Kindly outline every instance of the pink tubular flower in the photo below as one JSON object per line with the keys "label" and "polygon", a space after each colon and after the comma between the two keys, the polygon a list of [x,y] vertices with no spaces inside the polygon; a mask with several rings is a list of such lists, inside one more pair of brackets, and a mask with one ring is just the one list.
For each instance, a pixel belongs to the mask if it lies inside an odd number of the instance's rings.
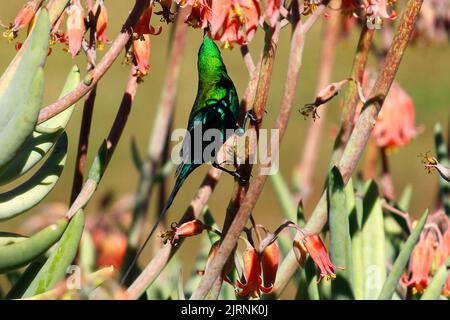
{"label": "pink tubular flower", "polygon": [[412,287],[413,291],[413,294],[419,293],[423,293],[425,288],[429,285],[429,274],[430,274],[433,261],[434,253],[434,247],[435,241],[434,236],[429,232],[428,235],[424,237],[422,237],[411,253],[409,271],[410,269],[410,274],[409,278],[405,273],[400,281],[408,287]]}
{"label": "pink tubular flower", "polygon": [[389,147],[401,147],[406,145],[417,135],[417,131],[415,127],[415,109],[413,101],[409,95],[396,83],[394,82],[384,104],[373,132],[373,136],[378,147],[382,148]]}
{"label": "pink tubular flower", "polygon": [[215,40],[219,40],[223,43],[225,48],[231,48],[233,43],[236,43],[241,45],[251,41],[257,29],[260,13],[259,2],[255,0],[213,0],[212,10],[211,33]]}
{"label": "pink tubular flower", "polygon": [[266,0],[266,7],[265,14],[267,18],[268,22],[271,27],[274,27],[278,19],[280,10],[281,0]]}
{"label": "pink tubular flower", "polygon": [[244,275],[245,279],[245,283],[240,282],[242,281],[237,280],[237,286],[242,290],[238,292],[239,296],[245,297],[249,296],[253,298],[260,298],[261,294],[261,291],[265,293],[270,293],[273,287],[266,287],[262,284],[261,271],[261,260],[259,254],[256,249],[248,244],[246,249],[243,254]]}
{"label": "pink tubular flower", "polygon": [[326,248],[324,244],[319,235],[315,234],[305,236],[301,242],[297,242],[297,244],[303,247],[303,251],[307,251],[320,271],[319,283],[325,276],[328,280],[337,278],[334,269],[339,269],[343,270],[345,268],[337,267],[332,264]]}
{"label": "pink tubular flower", "polygon": [[83,7],[81,5],[79,0],[74,0],[72,5],[67,9],[68,18],[67,19],[67,33],[69,45],[69,51],[74,58],[79,52],[81,48],[82,44],[83,37],[85,32],[84,13]]}
{"label": "pink tubular flower", "polygon": [[176,2],[182,7],[190,7],[191,9],[190,13],[186,16],[185,20],[191,27],[205,29],[211,21],[212,17],[211,0],[177,0]]}
{"label": "pink tubular flower", "polygon": [[182,237],[188,237],[198,235],[202,233],[206,226],[198,219],[193,219],[195,220],[188,221],[180,225],[174,222],[171,226],[171,230],[167,231],[162,234],[163,239],[165,244],[168,240],[173,245]]}
{"label": "pink tubular flower", "polygon": [[16,16],[13,28],[14,31],[18,31],[20,29],[29,25],[33,19],[37,11],[38,7],[39,0],[31,0],[33,1],[28,1],[21,9]]}

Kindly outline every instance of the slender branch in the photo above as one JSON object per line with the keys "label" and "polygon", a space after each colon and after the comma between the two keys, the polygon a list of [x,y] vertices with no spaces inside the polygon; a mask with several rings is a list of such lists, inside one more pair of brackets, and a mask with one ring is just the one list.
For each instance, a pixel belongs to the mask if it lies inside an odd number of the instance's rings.
{"label": "slender branch", "polygon": [[87,179],[78,195],[70,207],[65,216],[70,220],[74,214],[81,208],[85,207],[88,202],[92,197],[109,163],[122,134],[128,119],[137,89],[137,77],[134,76],[136,70],[134,66],[133,66],[130,71],[125,91],[117,114],[106,141],[106,157],[102,166],[101,171],[95,179],[91,177]]}
{"label": "slender branch", "polygon": [[151,0],[136,0],[135,5],[122,28],[120,33],[112,44],[108,51],[97,65],[95,69],[88,73],[84,80],[71,92],[57,101],[49,105],[41,110],[39,116],[37,124],[39,124],[53,117],[68,108],[88,93],[104,75],[115,61],[132,36],[132,31],[145,8],[150,4]]}
{"label": "slender branch", "polygon": [[[184,240],[181,240],[175,247],[169,244],[162,246],[142,272],[127,290],[127,299],[137,299],[149,287],[162,271],[170,260],[181,246]],[[188,208],[179,222],[180,224],[200,217],[203,210],[211,195],[214,190],[223,171],[211,168],[205,177],[196,195],[191,202]]]}
{"label": "slender branch", "polygon": [[249,49],[247,45],[243,45],[239,47],[244,60],[246,66],[250,75],[252,75],[255,69],[255,65],[251,55]]}
{"label": "slender branch", "polygon": [[[296,169],[297,173],[293,176],[299,177],[298,185],[300,190],[295,198],[297,204],[301,198],[306,203],[313,187],[313,181],[315,169],[318,163],[319,152],[323,130],[326,120],[326,104],[320,108],[320,116],[316,121],[311,123],[307,131],[306,143],[301,160]],[[340,28],[341,12],[332,12],[330,18],[325,22],[324,29],[323,44],[321,58],[321,63],[316,91],[318,92],[330,83],[332,74],[336,51],[336,46]],[[339,2],[335,5],[339,6]]]}
{"label": "slender branch", "polygon": [[[400,23],[391,47],[386,57],[385,63],[368,100],[365,105],[343,153],[342,159],[339,163],[339,168],[345,182],[347,183],[356,167],[356,166],[369,139],[378,114],[386,97],[397,71],[413,30],[416,19],[421,7],[423,0],[410,0],[407,5],[402,16]],[[309,232],[317,234],[322,230],[327,221],[327,212],[326,189],[306,226]],[[284,260],[279,272],[281,276],[277,280],[275,287],[276,294],[280,295],[298,266],[294,253],[292,250]]]}
{"label": "slender branch", "polygon": [[[174,108],[177,88],[182,59],[186,41],[187,25],[181,18],[177,18],[173,35],[170,45],[169,63],[163,88],[161,99],[157,109],[157,113],[148,145],[147,154],[141,168],[139,184],[136,193],[136,197],[135,204],[133,208],[132,222],[128,234],[128,244],[122,271],[125,272],[135,255],[143,230],[145,218],[148,208],[154,184],[154,180],[165,144],[161,142],[161,136],[167,137],[169,133],[169,130]],[[184,17],[183,12],[188,9],[183,7],[177,17]]]}
{"label": "slender branch", "polygon": [[[244,200],[240,206],[227,234],[221,244],[216,255],[206,270],[204,275],[198,287],[191,297],[192,300],[204,299],[215,282],[232,251],[233,251],[241,233],[261,193],[268,176],[259,174],[251,184]],[[294,31],[292,39],[288,67],[288,72],[285,86],[284,93],[275,127],[279,132],[277,143],[270,144],[275,146],[271,152],[273,154],[279,153],[279,146],[285,132],[292,107],[292,103],[296,87],[299,70],[301,66],[305,35],[312,25],[324,11],[325,6],[321,5],[307,21],[304,28],[301,23],[298,23]],[[269,163],[266,169],[270,169],[271,163]]]}

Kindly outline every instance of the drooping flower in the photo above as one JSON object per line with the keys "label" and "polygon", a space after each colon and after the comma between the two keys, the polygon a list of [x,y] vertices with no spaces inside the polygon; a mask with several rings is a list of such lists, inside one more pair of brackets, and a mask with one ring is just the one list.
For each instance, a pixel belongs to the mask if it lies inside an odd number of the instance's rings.
{"label": "drooping flower", "polygon": [[157,2],[160,4],[162,10],[154,13],[157,15],[161,15],[163,20],[165,20],[167,24],[168,23],[173,22],[174,18],[174,13],[171,12],[172,2],[174,1],[170,0],[161,0]]}
{"label": "drooping flower", "polygon": [[410,96],[396,83],[394,82],[388,95],[384,103],[373,132],[373,136],[378,147],[382,148],[397,147],[401,147],[406,145],[418,134],[415,124],[415,110],[414,103]]}
{"label": "drooping flower", "polygon": [[211,0],[175,0],[181,7],[189,7],[191,12],[187,12],[187,16],[184,19],[186,23],[195,28],[205,29],[211,21],[212,15]]}
{"label": "drooping flower", "polygon": [[266,6],[265,15],[267,19],[270,26],[274,27],[279,17],[280,8],[281,2],[281,0],[267,0],[266,2]]}
{"label": "drooping flower", "polygon": [[334,269],[339,269],[343,270],[345,268],[335,266],[332,264],[326,248],[322,240],[319,235],[315,234],[311,234],[302,237],[301,241],[296,241],[293,245],[297,245],[302,252],[308,252],[310,256],[313,260],[316,265],[319,269],[320,273],[320,277],[318,281],[319,283],[325,276],[328,280],[337,278]]}
{"label": "drooping flower", "polygon": [[212,6],[212,10],[211,33],[214,39],[222,42],[225,48],[231,48],[234,43],[241,45],[251,41],[257,29],[260,16],[259,2],[255,0],[214,0]]}
{"label": "drooping flower", "polygon": [[99,48],[104,48],[102,47],[106,44],[110,42],[109,41],[106,35],[106,31],[108,23],[108,12],[103,0],[97,0],[93,11],[94,15],[98,14],[96,29],[96,35]]}
{"label": "drooping flower", "polygon": [[245,283],[243,283],[239,280],[237,280],[237,285],[240,290],[236,293],[240,296],[245,297],[249,296],[253,298],[261,298],[261,292],[270,293],[273,287],[266,287],[263,285],[261,265],[261,259],[259,254],[256,249],[249,244],[247,244],[247,247],[242,256],[244,268]]}
{"label": "drooping flower", "polygon": [[[434,262],[434,271],[437,271],[442,265],[446,263],[447,260],[450,255],[450,228],[449,219],[446,217],[447,230],[444,233],[441,238],[438,246],[435,251]],[[450,274],[447,278],[445,286],[444,286],[442,294],[446,296],[450,296]]]}
{"label": "drooping flower", "polygon": [[67,10],[67,24],[66,22],[68,40],[69,44],[69,51],[72,57],[75,57],[79,52],[81,48],[82,44],[83,37],[85,32],[84,11],[83,7],[81,5],[79,0],[74,0],[71,6]]}
{"label": "drooping flower", "polygon": [[397,17],[396,11],[392,10],[390,14],[388,7],[390,5],[388,0],[364,0],[363,2],[365,7],[366,15],[367,22],[369,26],[380,26],[383,22],[384,19],[393,20]]}
{"label": "drooping flower", "polygon": [[157,35],[161,33],[161,27],[157,30],[152,26],[150,24],[152,13],[152,5],[149,5],[143,13],[136,25],[133,36],[133,50],[136,61],[138,72],[137,76],[140,78],[148,74],[148,71],[150,67],[149,62],[150,54],[151,50],[150,35]]}
{"label": "drooping flower", "polygon": [[405,273],[402,277],[402,283],[408,287],[412,287],[413,291],[413,294],[419,293],[423,293],[425,289],[429,283],[429,274],[430,274],[434,256],[434,247],[435,241],[434,237],[432,233],[428,233],[425,237],[423,235],[411,253],[409,269],[410,273],[409,278]]}
{"label": "drooping flower", "polygon": [[272,288],[275,282],[277,272],[279,263],[279,246],[276,240],[268,246],[263,250],[262,257],[262,263],[263,273],[264,287],[268,288]]}
{"label": "drooping flower", "polygon": [[164,232],[161,236],[164,240],[165,244],[168,240],[173,245],[182,237],[188,237],[197,235],[201,234],[206,227],[199,219],[193,219],[195,220],[188,221],[180,225],[176,223],[172,223],[171,230]]}

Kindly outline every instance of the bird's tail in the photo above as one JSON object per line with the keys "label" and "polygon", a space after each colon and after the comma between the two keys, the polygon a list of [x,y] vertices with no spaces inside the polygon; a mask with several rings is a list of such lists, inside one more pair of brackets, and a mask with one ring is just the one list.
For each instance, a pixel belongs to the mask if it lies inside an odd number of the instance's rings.
{"label": "bird's tail", "polygon": [[145,247],[151,238],[173,202],[177,194],[187,177],[196,167],[195,165],[191,164],[183,164],[177,172],[177,178],[175,184],[169,197],[163,209],[159,215],[156,221],[149,234],[140,248],[136,254],[126,272],[123,277],[121,282],[122,284],[125,282]]}

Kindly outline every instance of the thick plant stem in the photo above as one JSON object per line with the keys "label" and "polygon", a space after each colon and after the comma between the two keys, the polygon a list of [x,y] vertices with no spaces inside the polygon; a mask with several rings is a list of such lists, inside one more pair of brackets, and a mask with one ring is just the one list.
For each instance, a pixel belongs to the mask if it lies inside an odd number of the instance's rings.
{"label": "thick plant stem", "polygon": [[145,8],[153,1],[145,0],[136,0],[135,6],[131,11],[120,33],[114,41],[108,51],[97,65],[74,90],[57,101],[43,108],[40,112],[37,124],[40,124],[65,110],[86,95],[104,75],[116,60],[131,38],[133,29]]}
{"label": "thick plant stem", "polygon": [[[148,146],[147,153],[140,170],[140,178],[136,194],[135,204],[133,210],[132,224],[129,230],[128,245],[122,271],[124,271],[128,268],[128,264],[133,260],[137,250],[143,229],[145,217],[147,212],[154,183],[154,179],[164,148],[165,144],[161,142],[161,137],[168,136],[171,121],[175,104],[177,86],[182,59],[186,41],[187,26],[182,19],[177,19],[174,32],[170,46],[169,64],[161,97]],[[186,9],[181,9],[181,13],[177,17],[183,17],[182,12]]]}
{"label": "thick plant stem", "polygon": [[[234,249],[242,231],[246,223],[249,218],[258,198],[262,191],[268,176],[263,174],[259,174],[250,185],[244,200],[241,203],[233,221],[215,256],[206,270],[198,287],[193,294],[191,298],[193,300],[204,299],[209,292],[223,268],[228,258]],[[286,130],[289,117],[292,108],[292,104],[296,87],[299,70],[301,65],[305,36],[308,31],[326,7],[322,4],[304,24],[298,23],[294,31],[292,39],[288,67],[289,70],[285,84],[284,93],[276,123],[275,128],[279,133],[278,137],[271,137],[279,140],[270,144],[274,147],[270,154],[276,154],[279,150],[279,146]],[[259,168],[270,170],[271,162],[264,168]]]}
{"label": "thick plant stem", "polygon": [[[301,200],[305,203],[313,188],[313,181],[315,169],[318,161],[320,145],[322,138],[323,128],[326,121],[326,114],[327,110],[326,105],[322,105],[319,111],[320,118],[311,123],[307,131],[306,144],[304,148],[300,163],[297,165],[295,177],[300,180],[296,183],[301,188],[295,198],[296,204]],[[316,90],[317,93],[331,82],[333,68],[336,52],[336,46],[340,30],[339,26],[341,19],[341,12],[331,12],[332,16],[326,21],[324,27],[323,44],[321,56],[321,62],[318,80]],[[339,6],[339,3],[334,4]]]}
{"label": "thick plant stem", "polygon": [[[385,63],[382,69],[368,100],[365,104],[361,114],[346,146],[339,164],[339,169],[342,174],[345,183],[347,183],[355,169],[365,147],[369,139],[377,118],[397,71],[413,30],[416,19],[421,7],[423,0],[411,0],[408,3],[402,16],[401,21],[390,49],[386,57]],[[311,217],[306,225],[306,229],[312,233],[319,233],[325,225],[327,221],[327,210],[326,191],[325,191],[315,209]],[[282,276],[277,279],[275,287],[278,296],[286,286],[298,266],[294,253],[291,251],[284,261],[280,268],[279,274]]]}

